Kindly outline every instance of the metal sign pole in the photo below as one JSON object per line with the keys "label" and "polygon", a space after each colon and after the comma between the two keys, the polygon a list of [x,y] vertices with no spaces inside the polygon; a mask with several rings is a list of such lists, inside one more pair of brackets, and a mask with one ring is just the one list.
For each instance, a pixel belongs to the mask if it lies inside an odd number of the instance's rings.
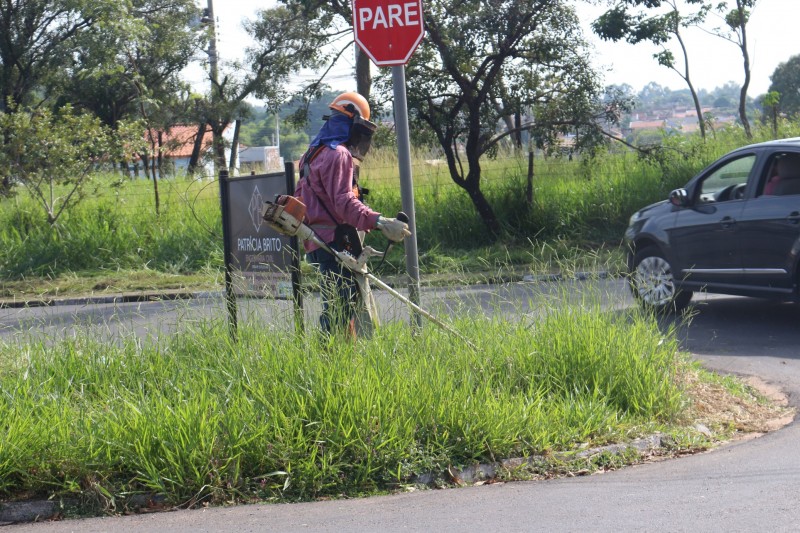
{"label": "metal sign pole", "polygon": [[[418,252],[416,234],[414,193],[412,180],[410,147],[405,72],[405,66],[392,66],[393,91],[394,95],[394,115],[398,146],[398,159],[400,178],[402,209],[409,217],[408,225],[412,235],[405,239],[406,267],[409,279],[409,300],[419,307],[420,299]],[[422,323],[422,318],[417,312],[412,312],[412,324],[419,328]]]}
{"label": "metal sign pole", "polygon": [[224,261],[225,265],[225,298],[229,321],[229,331],[232,341],[236,343],[238,326],[237,321],[237,304],[233,286],[232,269],[232,253],[230,243],[230,220],[228,170],[222,170],[219,174],[220,200],[221,204]]}
{"label": "metal sign pole", "polygon": [[[305,331],[304,324],[305,320],[303,299],[301,286],[302,286],[300,258],[302,244],[296,236],[292,236],[290,242],[292,253],[291,276],[294,310],[295,331],[301,334]],[[285,163],[286,185],[287,194],[293,196],[295,192],[295,171],[294,162],[290,161]]]}

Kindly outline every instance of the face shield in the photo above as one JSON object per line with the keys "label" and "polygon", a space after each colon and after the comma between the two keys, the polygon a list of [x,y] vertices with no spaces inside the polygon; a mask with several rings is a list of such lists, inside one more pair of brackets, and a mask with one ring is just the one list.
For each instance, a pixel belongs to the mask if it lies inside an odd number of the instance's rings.
{"label": "face shield", "polygon": [[372,137],[377,127],[375,124],[356,115],[353,119],[353,124],[350,131],[350,136],[347,145],[350,152],[355,160],[362,161],[369,150]]}

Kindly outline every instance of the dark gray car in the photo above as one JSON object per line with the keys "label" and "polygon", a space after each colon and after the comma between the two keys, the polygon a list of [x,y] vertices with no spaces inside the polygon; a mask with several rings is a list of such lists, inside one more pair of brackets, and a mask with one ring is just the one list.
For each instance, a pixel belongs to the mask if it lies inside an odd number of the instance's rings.
{"label": "dark gray car", "polygon": [[736,150],[724,156],[697,175],[683,188],[672,191],[669,199],[641,209],[632,216],[624,237],[629,246],[629,265],[631,286],[636,297],[645,305],[653,308],[678,310],[688,305],[694,291],[700,291],[798,301],[798,256],[800,252],[800,137],[751,145]]}

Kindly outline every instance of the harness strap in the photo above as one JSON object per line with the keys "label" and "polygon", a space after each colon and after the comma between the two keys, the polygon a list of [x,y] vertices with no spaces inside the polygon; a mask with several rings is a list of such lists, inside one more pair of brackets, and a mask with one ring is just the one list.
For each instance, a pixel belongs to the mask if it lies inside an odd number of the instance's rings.
{"label": "harness strap", "polygon": [[300,170],[300,178],[302,179],[310,174],[310,164],[319,154],[325,147],[325,145],[321,144],[314,147],[310,147],[304,155],[303,160],[304,163],[302,168]]}

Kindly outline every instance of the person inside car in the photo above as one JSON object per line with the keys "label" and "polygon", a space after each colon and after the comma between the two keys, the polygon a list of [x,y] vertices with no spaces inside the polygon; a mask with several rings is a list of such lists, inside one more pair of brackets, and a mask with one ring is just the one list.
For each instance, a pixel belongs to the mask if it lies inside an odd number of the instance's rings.
{"label": "person inside car", "polygon": [[767,195],[800,194],[800,154],[788,153],[780,156],[775,162],[773,166],[773,175],[765,185],[763,194]]}
{"label": "person inside car", "polygon": [[774,195],[775,188],[780,180],[780,176],[777,169],[778,165],[776,159],[771,166],[770,178],[767,181],[764,187],[763,195]]}

